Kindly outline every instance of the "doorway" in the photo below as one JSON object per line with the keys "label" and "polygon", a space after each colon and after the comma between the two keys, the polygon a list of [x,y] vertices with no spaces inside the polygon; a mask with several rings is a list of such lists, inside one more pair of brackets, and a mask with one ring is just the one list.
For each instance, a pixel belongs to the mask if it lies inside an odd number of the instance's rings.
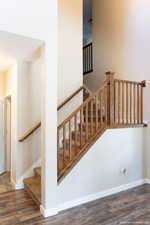
{"label": "doorway", "polygon": [[7,96],[6,98],[5,96],[5,104],[4,109],[5,119],[4,117],[5,123],[5,164],[6,172],[11,172],[11,96]]}
{"label": "doorway", "polygon": [[13,190],[10,179],[11,177],[11,96],[6,96],[8,97],[4,97],[4,99],[0,101],[0,122],[2,126],[1,125],[0,134],[0,156],[1,154],[0,163],[0,193],[9,191]]}

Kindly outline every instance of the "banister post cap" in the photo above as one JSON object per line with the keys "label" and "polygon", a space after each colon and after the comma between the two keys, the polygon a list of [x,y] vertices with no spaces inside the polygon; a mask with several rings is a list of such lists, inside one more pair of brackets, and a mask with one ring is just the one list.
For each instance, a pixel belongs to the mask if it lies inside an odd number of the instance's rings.
{"label": "banister post cap", "polygon": [[143,87],[146,87],[146,80],[143,80],[141,83],[142,88]]}
{"label": "banister post cap", "polygon": [[107,77],[110,76],[108,77],[114,78],[115,72],[108,71],[105,73]]}

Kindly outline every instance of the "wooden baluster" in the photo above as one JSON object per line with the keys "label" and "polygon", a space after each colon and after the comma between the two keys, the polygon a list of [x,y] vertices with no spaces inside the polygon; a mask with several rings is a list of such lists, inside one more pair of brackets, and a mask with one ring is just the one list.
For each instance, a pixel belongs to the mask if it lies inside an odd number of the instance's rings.
{"label": "wooden baluster", "polygon": [[82,148],[83,140],[82,136],[83,134],[83,107],[80,111],[80,148]]}
{"label": "wooden baluster", "polygon": [[120,81],[118,81],[118,122],[120,125],[121,121],[121,94]]}
{"label": "wooden baluster", "polygon": [[62,156],[63,154],[62,158],[63,162],[63,166],[65,167],[65,158],[66,144],[66,125],[64,125],[63,128],[63,152]]}
{"label": "wooden baluster", "polygon": [[136,124],[136,86],[137,85],[133,84],[133,94],[134,108],[134,124]]}
{"label": "wooden baluster", "polygon": [[100,122],[102,127],[103,123],[103,105],[102,98],[103,100],[102,92],[101,90],[100,93]]}
{"label": "wooden baluster", "polygon": [[77,154],[77,146],[78,146],[77,143],[77,113],[74,117],[74,140],[75,148],[76,150],[75,150]]}
{"label": "wooden baluster", "polygon": [[60,166],[59,153],[60,149],[59,151],[60,147],[60,132],[59,134],[60,130],[58,128],[57,133],[57,160],[58,158],[57,163],[57,171],[59,172],[61,170]]}
{"label": "wooden baluster", "polygon": [[101,113],[100,100],[100,92],[98,92],[98,97],[97,95],[98,101],[98,127],[102,126],[101,125]]}
{"label": "wooden baluster", "polygon": [[122,122],[124,125],[125,121],[124,115],[125,109],[124,101],[125,95],[124,82],[123,80],[122,82]]}
{"label": "wooden baluster", "polygon": [[72,158],[72,133],[71,124],[71,120],[69,120],[69,159],[71,162]]}
{"label": "wooden baluster", "polygon": [[132,83],[130,83],[130,124],[132,124],[132,109],[133,105],[132,98]]}
{"label": "wooden baluster", "polygon": [[94,130],[93,125],[93,98],[91,101],[91,121],[90,119],[91,125],[91,137],[93,134],[93,128]]}
{"label": "wooden baluster", "polygon": [[[114,81],[114,124],[117,124],[117,120],[116,115],[117,115],[116,110],[116,104],[117,100],[116,97],[117,99],[116,92],[117,88],[116,85],[116,81]],[[107,93],[108,93],[108,92],[107,91]],[[107,98],[108,98],[108,97],[107,96]],[[108,100],[107,99],[107,101],[108,101]]]}
{"label": "wooden baluster", "polygon": [[143,116],[143,111],[144,107],[143,100],[143,88],[141,84],[141,122],[140,120],[141,124],[145,123],[142,121],[144,121]]}
{"label": "wooden baluster", "polygon": [[95,126],[97,131],[98,127],[98,106],[97,95],[95,95],[95,111],[96,109],[95,114],[95,118],[96,116],[95,121]]}
{"label": "wooden baluster", "polygon": [[111,127],[114,123],[114,73],[112,72],[106,72],[106,78],[107,76],[109,90],[108,91],[108,115],[109,121],[108,119],[108,123]]}
{"label": "wooden baluster", "polygon": [[126,124],[129,124],[129,95],[128,82],[126,82]]}
{"label": "wooden baluster", "polygon": [[137,123],[140,124],[140,86],[138,83],[137,88]]}
{"label": "wooden baluster", "polygon": [[108,112],[107,105],[108,107],[107,102],[107,95],[108,91],[107,90],[108,86],[106,86],[105,88],[104,86],[105,98],[105,124],[107,125],[108,118],[107,117],[107,110]]}
{"label": "wooden baluster", "polygon": [[88,108],[88,104],[85,105],[86,115],[86,135],[85,139],[87,142],[88,138],[88,125],[89,119]]}
{"label": "wooden baluster", "polygon": [[143,90],[144,92],[144,87],[146,87],[146,81],[145,80],[141,82],[141,124],[145,123],[144,122],[144,95]]}

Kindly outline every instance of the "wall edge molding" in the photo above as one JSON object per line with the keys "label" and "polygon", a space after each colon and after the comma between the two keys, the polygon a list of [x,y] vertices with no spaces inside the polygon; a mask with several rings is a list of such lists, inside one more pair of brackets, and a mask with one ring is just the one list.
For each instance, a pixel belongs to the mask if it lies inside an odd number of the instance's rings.
{"label": "wall edge molding", "polygon": [[54,208],[46,209],[42,206],[44,205],[40,205],[40,211],[41,213],[45,218],[48,217],[54,216],[58,214],[58,208]]}
{"label": "wall edge molding", "polygon": [[23,182],[21,182],[17,184],[16,183],[11,177],[11,183],[15,190],[19,190],[24,189],[24,185]]}

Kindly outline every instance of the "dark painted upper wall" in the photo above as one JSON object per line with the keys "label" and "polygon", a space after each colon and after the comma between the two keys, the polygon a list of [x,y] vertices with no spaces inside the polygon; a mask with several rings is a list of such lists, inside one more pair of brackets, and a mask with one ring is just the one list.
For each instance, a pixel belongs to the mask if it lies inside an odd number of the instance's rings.
{"label": "dark painted upper wall", "polygon": [[84,26],[83,31],[84,35],[83,33],[83,44],[85,45],[91,42],[92,40],[92,25],[90,21],[90,20],[92,17],[92,0],[83,0],[83,11],[84,9],[83,16],[83,22]]}

